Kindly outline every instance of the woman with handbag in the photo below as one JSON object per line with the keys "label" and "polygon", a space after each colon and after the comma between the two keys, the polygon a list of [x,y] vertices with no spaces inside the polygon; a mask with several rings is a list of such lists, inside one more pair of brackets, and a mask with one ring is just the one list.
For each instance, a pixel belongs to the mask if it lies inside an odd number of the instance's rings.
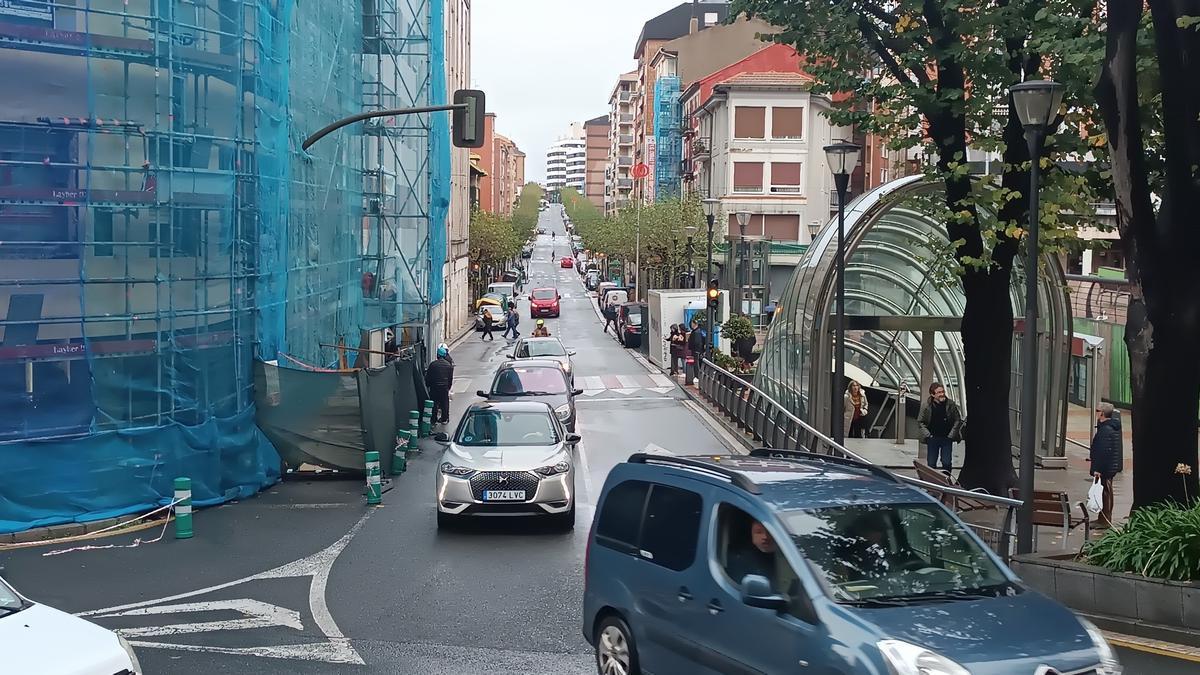
{"label": "woman with handbag", "polygon": [[844,429],[848,429],[847,437],[862,438],[867,437],[868,422],[867,417],[869,406],[865,392],[859,382],[851,380],[844,396]]}

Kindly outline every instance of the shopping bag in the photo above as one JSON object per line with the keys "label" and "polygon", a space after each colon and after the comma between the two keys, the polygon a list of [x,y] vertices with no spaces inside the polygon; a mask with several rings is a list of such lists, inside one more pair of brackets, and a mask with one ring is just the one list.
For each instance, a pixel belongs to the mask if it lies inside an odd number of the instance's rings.
{"label": "shopping bag", "polygon": [[1104,488],[1100,477],[1094,475],[1093,483],[1088,492],[1087,503],[1087,508],[1091,513],[1096,514],[1100,513],[1103,507],[1103,494]]}

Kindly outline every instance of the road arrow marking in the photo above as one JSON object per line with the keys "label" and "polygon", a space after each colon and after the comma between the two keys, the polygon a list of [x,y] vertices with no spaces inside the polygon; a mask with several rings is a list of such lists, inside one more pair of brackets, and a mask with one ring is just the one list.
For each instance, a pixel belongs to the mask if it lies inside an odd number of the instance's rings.
{"label": "road arrow marking", "polygon": [[230,600],[162,605],[105,614],[104,617],[139,616],[232,610],[243,614],[246,618],[190,623],[172,624],[157,626],[119,629],[115,631],[128,638],[186,634],[225,630],[240,630],[279,626],[303,630],[300,613],[296,611],[252,599]]}

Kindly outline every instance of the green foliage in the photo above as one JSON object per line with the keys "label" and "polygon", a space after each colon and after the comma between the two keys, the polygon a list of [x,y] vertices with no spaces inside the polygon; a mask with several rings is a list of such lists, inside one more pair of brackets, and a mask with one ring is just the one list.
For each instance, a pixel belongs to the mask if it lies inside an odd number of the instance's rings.
{"label": "green foliage", "polygon": [[518,235],[513,225],[514,220],[484,211],[476,210],[472,212],[469,232],[468,249],[471,261],[482,266],[499,266],[518,255],[525,238]]}
{"label": "green foliage", "polygon": [[[669,268],[680,270],[697,263],[703,264],[706,226],[701,203],[695,198],[665,200],[643,206],[640,210],[635,206],[626,208],[607,218],[593,205],[572,189],[562,190],[563,203],[586,247],[590,250],[606,254],[610,259],[634,262],[640,221],[641,264],[644,272]],[[690,252],[687,246],[688,226],[693,227],[693,244]]]}
{"label": "green foliage", "polygon": [[1085,546],[1083,553],[1087,562],[1114,572],[1121,572],[1174,581],[1200,581],[1200,501],[1187,509],[1175,504],[1165,504],[1146,507],[1135,510],[1126,524],[1111,530]]}
{"label": "green foliage", "polygon": [[735,341],[745,338],[753,337],[755,333],[753,325],[748,317],[741,315],[737,315],[730,317],[722,326],[722,337]]}
{"label": "green foliage", "polygon": [[540,202],[544,195],[543,189],[536,183],[527,183],[523,187],[512,217],[513,228],[519,237],[526,238],[532,236],[535,231],[538,220]]}

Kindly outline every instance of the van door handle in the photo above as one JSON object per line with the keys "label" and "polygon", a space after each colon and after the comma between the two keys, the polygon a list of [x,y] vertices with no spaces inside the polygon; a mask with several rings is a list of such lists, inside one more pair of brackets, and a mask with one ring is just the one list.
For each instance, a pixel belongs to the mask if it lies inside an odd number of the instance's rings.
{"label": "van door handle", "polygon": [[678,600],[681,602],[686,602],[692,600],[693,596],[690,592],[687,587],[680,587],[678,591]]}
{"label": "van door handle", "polygon": [[723,612],[724,611],[723,607],[719,601],[714,599],[707,604],[707,608],[710,614],[714,616]]}

